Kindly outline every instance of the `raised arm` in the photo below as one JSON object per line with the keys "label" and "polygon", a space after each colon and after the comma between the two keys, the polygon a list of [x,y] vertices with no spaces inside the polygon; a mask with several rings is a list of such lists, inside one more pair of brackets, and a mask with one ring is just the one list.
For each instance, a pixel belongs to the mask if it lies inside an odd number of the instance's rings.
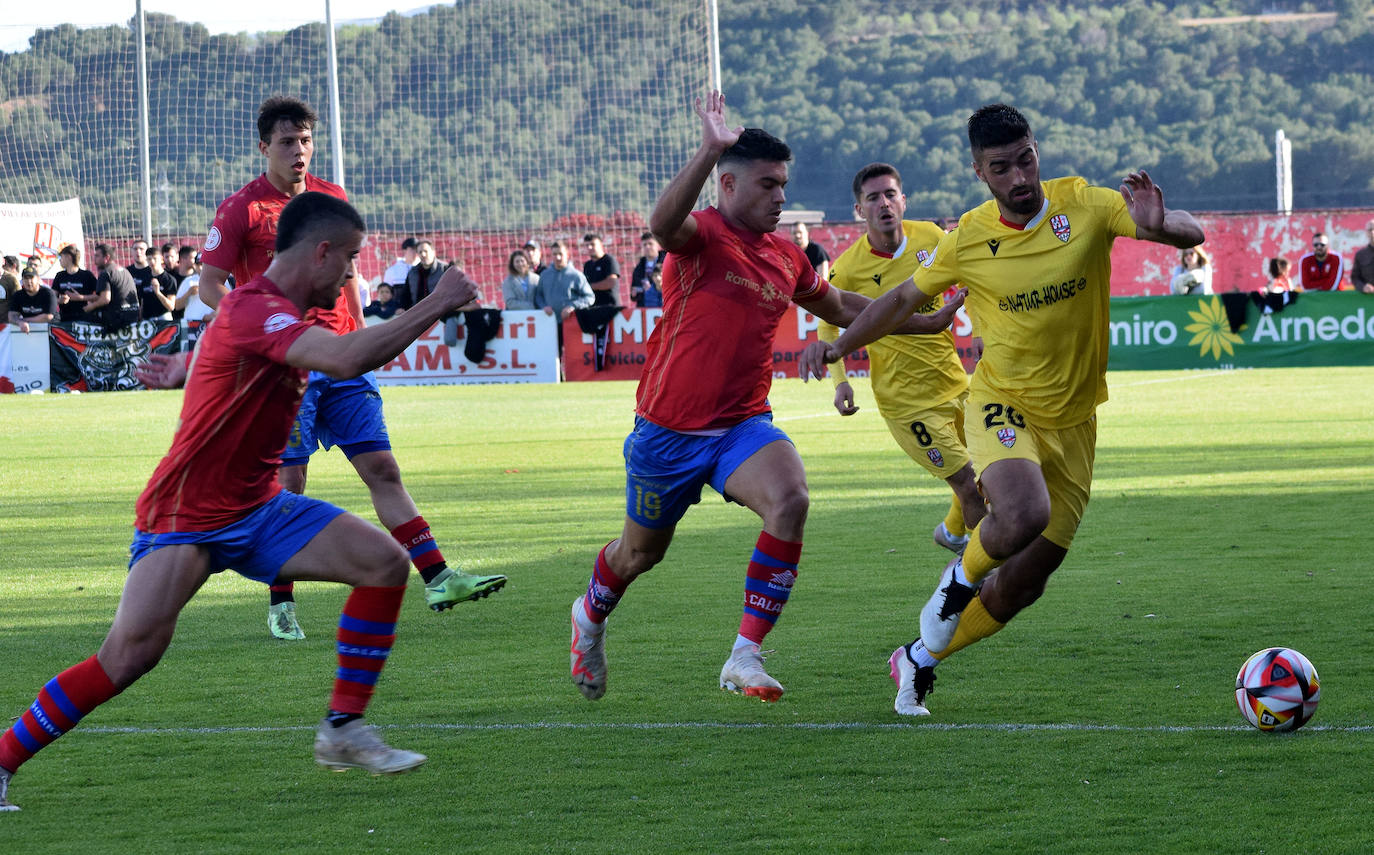
{"label": "raised arm", "polygon": [[649,221],[650,229],[665,250],[674,251],[685,245],[695,234],[696,222],[690,215],[721,154],[738,140],[744,129],[740,127],[730,128],[725,118],[723,94],[714,90],[708,94],[704,103],[700,98],[696,99],[695,110],[702,120],[702,143],[692,157],[673,179],[657,201]]}
{"label": "raised arm", "polygon": [[403,313],[399,313],[386,323],[363,328],[343,336],[338,336],[319,327],[311,327],[294,342],[286,353],[286,362],[293,366],[322,372],[336,378],[352,378],[385,365],[402,352],[408,345],[425,332],[443,315],[472,301],[479,296],[479,288],[459,269],[451,266],[442,276],[432,292]]}
{"label": "raised arm", "polygon": [[200,275],[199,290],[200,299],[213,309],[217,310],[221,299],[230,292],[226,283],[230,272],[214,266],[207,263],[202,265],[202,271]]}
{"label": "raised arm", "polygon": [[1137,238],[1165,244],[1182,249],[1197,246],[1204,242],[1205,236],[1202,227],[1191,214],[1185,211],[1165,209],[1162,189],[1142,170],[1130,174],[1124,179],[1119,189],[1137,229]]}

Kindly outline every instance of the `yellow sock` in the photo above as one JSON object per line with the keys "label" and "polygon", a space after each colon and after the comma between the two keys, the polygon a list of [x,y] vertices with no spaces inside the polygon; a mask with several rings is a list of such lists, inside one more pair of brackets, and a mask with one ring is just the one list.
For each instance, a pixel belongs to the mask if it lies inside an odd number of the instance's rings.
{"label": "yellow sock", "polygon": [[970,534],[970,539],[963,553],[962,560],[964,573],[969,582],[975,584],[1003,562],[989,556],[982,546],[980,535],[981,521]]}
{"label": "yellow sock", "polygon": [[956,537],[961,537],[967,533],[961,504],[957,495],[952,497],[950,508],[944,520],[945,527],[949,534]]}
{"label": "yellow sock", "polygon": [[975,642],[988,637],[1001,630],[1005,624],[997,621],[988,613],[979,597],[974,597],[962,613],[954,635],[946,649],[940,652],[930,654],[936,659],[941,661],[961,649]]}

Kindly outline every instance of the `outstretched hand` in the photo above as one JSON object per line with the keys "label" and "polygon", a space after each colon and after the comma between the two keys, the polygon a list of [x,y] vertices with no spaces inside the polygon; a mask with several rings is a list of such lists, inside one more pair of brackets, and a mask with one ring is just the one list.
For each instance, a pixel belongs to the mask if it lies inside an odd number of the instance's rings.
{"label": "outstretched hand", "polygon": [[826,375],[826,364],[841,360],[845,354],[837,349],[832,342],[816,341],[807,346],[799,359],[799,375],[805,382],[813,377],[818,380],[824,379]]}
{"label": "outstretched hand", "polygon": [[743,126],[731,128],[726,121],[724,108],[725,100],[724,95],[716,89],[707,94],[705,104],[699,96],[695,102],[695,109],[703,123],[703,143],[708,146],[717,147],[722,150],[735,144],[744,130]]}
{"label": "outstretched hand", "polygon": [[1145,170],[1128,174],[1119,189],[1138,231],[1150,234],[1160,233],[1164,229],[1165,209],[1162,189],[1156,185]]}
{"label": "outstretched hand", "polygon": [[455,265],[450,267],[444,272],[434,290],[434,295],[441,295],[450,309],[462,311],[466,308],[473,308],[472,303],[480,297],[480,292],[477,285],[468,277],[464,271]]}
{"label": "outstretched hand", "polygon": [[172,354],[150,353],[145,361],[134,368],[135,377],[148,389],[166,389],[177,388],[183,385],[187,376],[187,357],[185,353]]}

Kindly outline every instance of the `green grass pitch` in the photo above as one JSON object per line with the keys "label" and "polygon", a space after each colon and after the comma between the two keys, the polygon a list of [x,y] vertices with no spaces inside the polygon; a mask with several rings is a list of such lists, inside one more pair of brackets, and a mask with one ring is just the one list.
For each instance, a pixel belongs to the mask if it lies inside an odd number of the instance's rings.
{"label": "green grass pitch", "polygon": [[[332,773],[315,765],[309,745],[333,678],[332,636],[344,588],[302,583],[296,592],[307,641],[288,645],[268,639],[265,589],[227,572],[213,578],[185,611],[161,666],[23,767],[11,791],[22,812],[0,815],[0,853],[479,852],[1362,853],[1374,846],[1366,814],[1374,799],[1371,534],[1374,521],[1374,385],[1368,368],[1112,374],[1112,400],[1101,407],[1094,495],[1073,549],[1042,599],[1000,633],[942,664],[928,720],[896,717],[886,656],[914,634],[918,613],[947,557],[929,539],[950,495],[894,447],[861,381],[861,414],[843,420],[831,409],[829,384],[777,381],[772,403],[807,464],[812,504],[799,582],[770,642],[769,668],[789,690],[780,704],[765,705],[719,691],[715,681],[738,624],[744,565],[759,528],[755,516],[709,492],[684,520],[666,562],[635,584],[608,628],[609,694],[589,704],[567,679],[568,607],[584,586],[596,549],[618,533],[623,515],[622,440],[632,421],[633,385],[387,388],[387,419],[408,486],[451,562],[511,577],[504,592],[440,615],[427,611],[414,574],[394,650],[369,716],[392,743],[430,755],[420,771],[391,779]],[[120,595],[136,497],[170,440],[181,393],[6,397],[0,419],[11,442],[0,494],[0,727],[21,713],[45,680],[97,649]],[[1316,719],[1294,735],[1268,736],[1244,726],[1231,696],[1235,672],[1250,653],[1270,645],[1294,646],[1314,661],[1324,684]],[[308,491],[374,520],[365,490],[339,453],[314,461]]]}

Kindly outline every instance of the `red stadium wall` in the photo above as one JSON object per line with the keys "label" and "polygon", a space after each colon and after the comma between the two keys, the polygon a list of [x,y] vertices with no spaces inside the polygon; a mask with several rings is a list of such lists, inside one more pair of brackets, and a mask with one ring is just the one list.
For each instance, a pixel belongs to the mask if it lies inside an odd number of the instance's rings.
{"label": "red stadium wall", "polygon": [[[1299,212],[1287,217],[1270,213],[1206,214],[1198,216],[1208,236],[1205,247],[1214,260],[1214,291],[1253,290],[1266,281],[1263,270],[1268,257],[1287,257],[1296,268],[1299,258],[1309,252],[1312,233],[1324,230],[1331,239],[1332,249],[1346,260],[1346,284],[1354,252],[1369,242],[1365,226],[1374,216],[1374,209]],[[434,241],[437,256],[444,261],[458,261],[482,285],[485,304],[501,306],[500,286],[509,254],[531,237],[542,244],[547,261],[549,243],[558,238],[570,244],[575,264],[582,265],[581,235],[592,229],[602,233],[609,253],[619,261],[622,271],[622,305],[629,305],[628,279],[638,256],[639,235],[645,228],[636,216],[622,214],[592,226],[573,225],[523,232],[446,232],[420,236]],[[1143,296],[1167,294],[1171,270],[1178,262],[1178,252],[1149,242],[1118,240],[1113,251],[1113,296]],[[372,283],[379,280],[383,270],[392,263],[405,234],[373,233],[360,256],[361,273]],[[834,257],[860,236],[861,223],[823,223],[812,228],[812,237]],[[200,247],[203,235],[167,239]],[[123,262],[128,240],[111,240]],[[89,238],[88,245],[103,238]]]}

